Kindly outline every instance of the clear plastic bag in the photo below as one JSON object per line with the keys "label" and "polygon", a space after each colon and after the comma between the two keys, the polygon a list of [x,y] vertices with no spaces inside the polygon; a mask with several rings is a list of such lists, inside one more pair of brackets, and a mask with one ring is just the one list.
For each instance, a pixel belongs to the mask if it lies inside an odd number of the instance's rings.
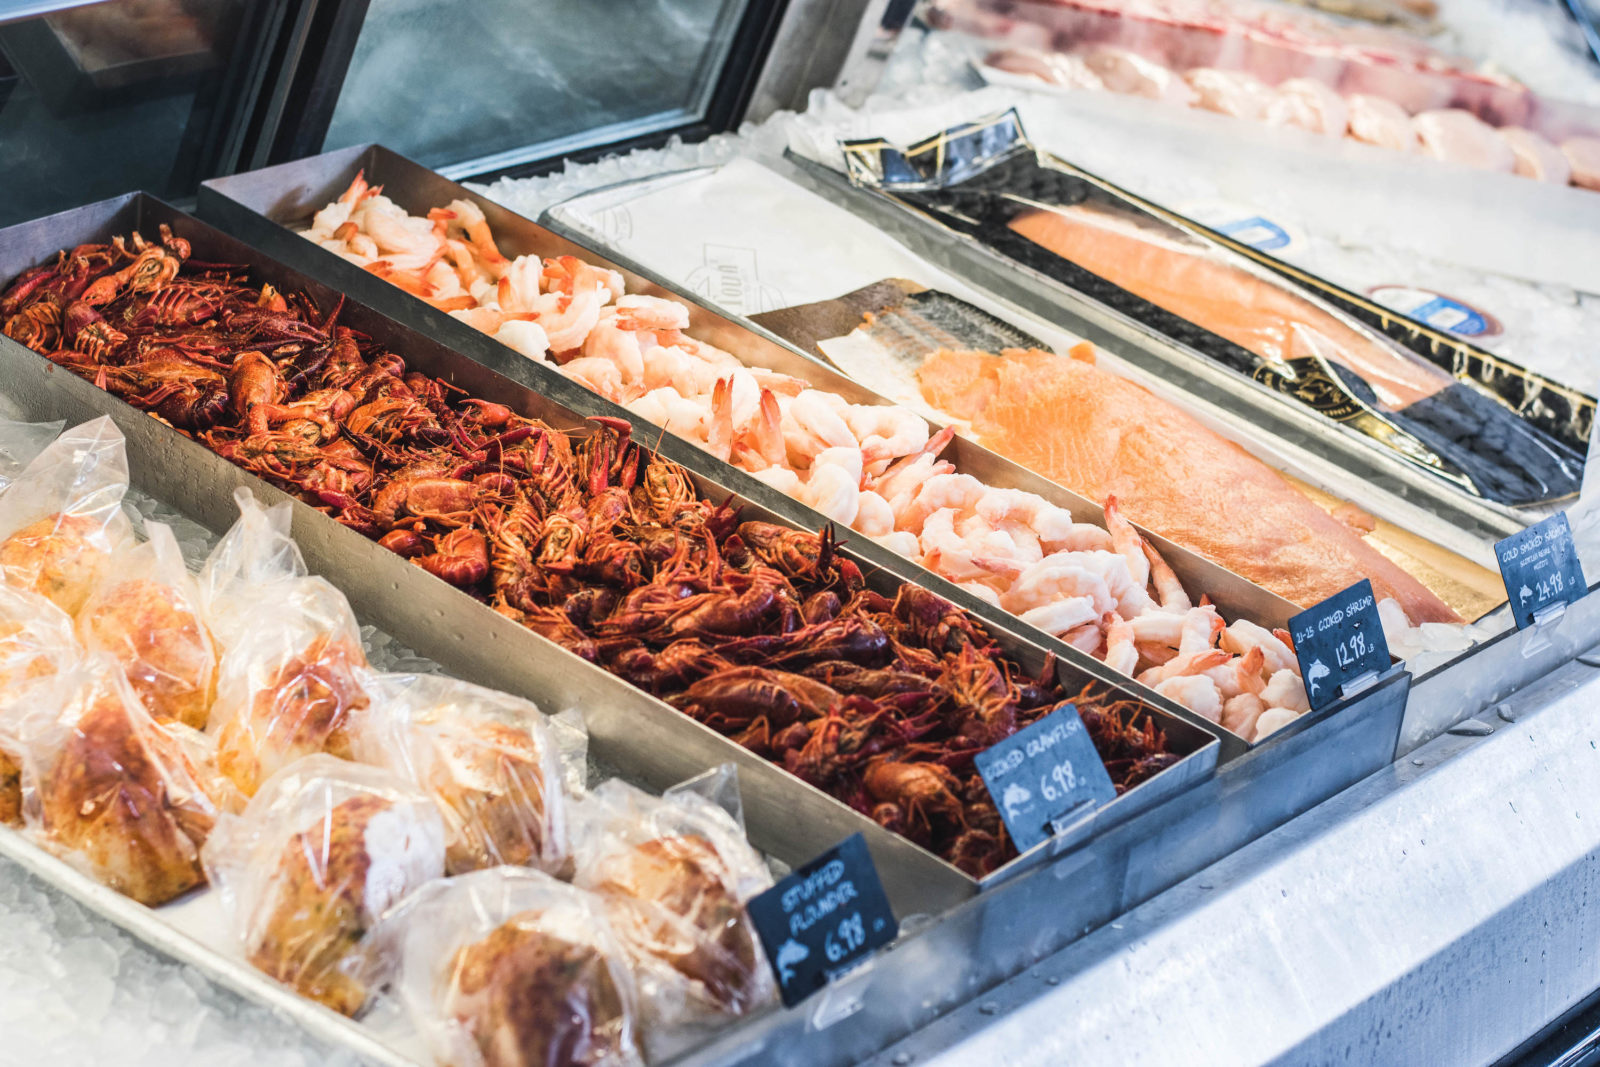
{"label": "clear plastic bag", "polygon": [[344,1014],[355,1016],[386,973],[385,960],[374,935],[379,919],[410,892],[443,874],[444,830],[437,812],[428,798],[388,771],[318,754],[301,760],[268,779],[240,816],[222,816],[206,846],[203,859],[235,936],[252,965],[298,992]]}
{"label": "clear plastic bag", "polygon": [[0,584],[0,825],[19,825],[22,820],[22,751],[18,734],[26,718],[37,709],[39,702],[59,701],[54,681],[60,673],[76,665],[81,655],[70,617],[43,597]]}
{"label": "clear plastic bag", "polygon": [[217,806],[184,746],[150,717],[113,659],[91,655],[36,691],[39,701],[18,730],[23,759],[24,785],[37,791],[37,812],[25,810],[46,841],[107,885],[146,905],[159,905],[205,882],[199,852],[218,815]]}
{"label": "clear plastic bag", "polygon": [[499,865],[532,866],[558,876],[568,864],[570,851],[559,747],[550,724],[533,703],[459,680],[433,675],[366,673],[360,678],[372,702],[368,709],[353,717],[351,751],[357,761],[386,767],[425,791],[440,809],[447,831],[446,870],[453,875]]}
{"label": "clear plastic bag", "polygon": [[217,657],[211,637],[200,617],[198,590],[169,527],[152,521],[145,526],[149,540],[139,545],[127,544],[111,557],[105,576],[78,613],[79,634],[87,651],[107,653],[118,661],[149,712],[159,721],[177,721],[198,729],[206,725],[215,693]]}
{"label": "clear plastic bag", "polygon": [[9,584],[43,595],[70,614],[76,614],[94,586],[99,571],[113,551],[131,536],[130,525],[120,506],[129,484],[123,437],[107,416],[69,429],[38,455],[0,496],[0,576]]}
{"label": "clear plastic bag", "polygon": [[636,995],[627,957],[596,897],[534,870],[500,866],[424,886],[385,923],[400,950],[401,970],[397,986],[408,1014],[438,1060],[456,1067],[622,1067],[641,1063],[636,1043]]}
{"label": "clear plastic bag", "polygon": [[725,790],[732,767],[699,779],[694,790],[676,790],[658,799],[616,779],[604,782],[574,808],[573,824],[577,863],[576,885],[596,892],[605,902],[613,926],[635,962],[647,1042],[654,1057],[674,1052],[693,1028],[754,1010],[774,1000],[775,986],[744,903],[771,885],[770,872],[729,811],[703,794]]}
{"label": "clear plastic bag", "polygon": [[199,581],[206,623],[223,647],[210,723],[217,740],[219,768],[248,796],[267,778],[302,757],[323,751],[349,757],[348,718],[369,702],[356,674],[367,665],[356,620],[343,594],[322,578],[309,576],[288,533],[288,509],[261,509],[247,492],[236,493],[242,515],[211,555]]}
{"label": "clear plastic bag", "polygon": [[55,440],[59,437],[64,427],[64,422],[60,420],[42,423],[30,423],[7,420],[0,420],[0,492],[8,487],[26,467]]}

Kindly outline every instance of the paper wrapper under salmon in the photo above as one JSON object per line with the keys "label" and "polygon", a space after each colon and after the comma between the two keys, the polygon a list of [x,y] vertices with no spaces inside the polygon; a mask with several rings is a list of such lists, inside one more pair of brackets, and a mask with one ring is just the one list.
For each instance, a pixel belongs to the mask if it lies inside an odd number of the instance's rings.
{"label": "paper wrapper under salmon", "polygon": [[459,1067],[627,1067],[642,1063],[636,1043],[636,993],[626,954],[597,897],[533,870],[499,867],[433,883],[409,898],[388,923],[402,946],[402,968],[398,988],[408,1013],[438,1060]]}
{"label": "paper wrapper under salmon", "polygon": [[997,252],[1377,442],[1400,461],[1422,468],[1466,493],[1508,506],[1545,505],[1578,493],[1595,405],[1593,399],[1383,310],[1369,322],[1361,298],[1314,279],[1288,280],[1290,269],[1268,257],[1248,258],[1214,235],[1039,152],[1029,145],[1014,112],[945,132],[902,151],[875,140],[841,144],[852,178],[878,187]]}
{"label": "paper wrapper under salmon", "polygon": [[388,772],[318,754],[300,761],[267,781],[240,816],[222,818],[207,845],[203,858],[232,928],[250,962],[273,978],[343,1014],[356,1015],[386,968],[373,931],[379,919],[412,890],[443,875],[444,850],[443,827],[429,799]]}
{"label": "paper wrapper under salmon", "polygon": [[81,608],[109,554],[130,537],[129,523],[120,508],[129,483],[123,437],[106,416],[67,431],[30,463],[0,497],[0,576],[9,585],[42,594],[71,615]]}
{"label": "paper wrapper under salmon", "polygon": [[687,791],[656,798],[615,779],[603,783],[578,805],[574,816],[578,867],[573,883],[601,895],[616,933],[635,962],[647,1043],[653,1059],[674,1053],[686,1028],[744,1014],[775,999],[770,971],[743,905],[771,884],[771,876],[731,815],[704,797]]}
{"label": "paper wrapper under salmon", "polygon": [[1365,542],[1359,532],[1329,515],[1261,461],[1136,384],[1082,361],[1044,352],[1011,350],[1000,356],[973,352],[940,352],[930,357],[918,374],[924,396],[934,406],[968,422],[980,443],[1092,499],[1115,496],[1129,518],[1298,604],[1308,607],[1367,577],[1379,598],[1394,597],[1414,623],[1461,621],[1443,601]]}
{"label": "paper wrapper under salmon", "polygon": [[217,805],[205,790],[206,777],[190,757],[190,748],[145,712],[114,661],[99,655],[59,677],[60,718],[39,715],[22,730],[25,773],[36,782],[40,800],[39,827],[46,840],[110,887],[146,905],[159,905],[205,882],[199,851],[218,814]]}
{"label": "paper wrapper under salmon", "polygon": [[567,811],[557,746],[543,715],[529,702],[451,678],[425,675],[364,674],[361,680],[372,704],[352,718],[352,753],[360,762],[386,767],[428,794],[443,815],[447,838],[446,869],[452,875],[500,865],[533,866],[557,876],[565,874],[570,858]]}

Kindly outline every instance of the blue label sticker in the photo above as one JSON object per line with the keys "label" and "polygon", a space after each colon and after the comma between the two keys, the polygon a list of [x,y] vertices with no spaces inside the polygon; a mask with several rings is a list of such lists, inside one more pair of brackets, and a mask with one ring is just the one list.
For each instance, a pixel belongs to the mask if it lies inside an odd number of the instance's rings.
{"label": "blue label sticker", "polygon": [[792,1007],[898,935],[898,926],[862,834],[857,833],[793,872],[748,902],[747,909],[776,977],[784,1004]]}
{"label": "blue label sticker", "polygon": [[1086,811],[1116,798],[1116,788],[1073,705],[1068,702],[1033,724],[976,755],[975,764],[1019,852],[1025,852],[1053,836],[1062,819],[1080,808]]}
{"label": "blue label sticker", "polygon": [[1290,236],[1284,228],[1260,215],[1228,222],[1217,227],[1217,231],[1260,251],[1274,251],[1288,246],[1291,242]]}
{"label": "blue label sticker", "polygon": [[1455,298],[1429,290],[1410,286],[1382,285],[1369,288],[1368,293],[1380,302],[1430,327],[1466,337],[1494,336],[1502,331],[1500,324],[1493,316]]}
{"label": "blue label sticker", "polygon": [[1514,618],[1518,629],[1527,628],[1557,606],[1565,606],[1587,593],[1583,571],[1572,538],[1567,515],[1563,511],[1495,544],[1495,551]]}
{"label": "blue label sticker", "polygon": [[1391,659],[1382,627],[1371,582],[1363,580],[1290,619],[1289,626],[1311,709],[1315,711],[1339,699],[1345,687],[1364,676],[1381,674],[1391,666]]}

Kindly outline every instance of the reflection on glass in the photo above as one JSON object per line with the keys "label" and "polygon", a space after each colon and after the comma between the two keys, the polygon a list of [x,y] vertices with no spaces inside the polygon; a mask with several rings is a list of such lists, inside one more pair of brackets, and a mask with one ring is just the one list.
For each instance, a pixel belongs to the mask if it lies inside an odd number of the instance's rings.
{"label": "reflection on glass", "polygon": [[601,143],[698,119],[716,79],[745,0],[472,0],[372,0],[324,146],[328,150],[375,140],[429,165],[459,172],[488,170],[549,154],[550,142],[582,137],[586,143]]}
{"label": "reflection on glass", "polygon": [[170,197],[190,194],[211,134],[211,121],[245,0],[118,0],[0,26],[0,189],[0,226],[139,189]]}

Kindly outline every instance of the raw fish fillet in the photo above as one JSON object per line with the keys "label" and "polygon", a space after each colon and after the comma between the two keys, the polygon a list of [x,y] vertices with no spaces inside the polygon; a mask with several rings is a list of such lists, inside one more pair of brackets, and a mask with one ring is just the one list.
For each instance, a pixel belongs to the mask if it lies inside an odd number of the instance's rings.
{"label": "raw fish fillet", "polygon": [[1196,107],[1240,118],[1260,120],[1274,97],[1273,90],[1250,73],[1210,68],[1194,68],[1184,73],[1184,79],[1197,95]]}
{"label": "raw fish fillet", "polygon": [[1282,284],[1253,273],[1197,246],[1188,247],[1092,208],[1029,211],[1009,223],[1013,231],[1126,290],[1231,341],[1272,363],[1309,355],[1320,338],[1336,348],[1331,357],[1373,386],[1382,405],[1396,410],[1451,385],[1450,375],[1359,331]]}
{"label": "raw fish fillet", "polygon": [[1326,84],[1311,78],[1291,78],[1278,85],[1275,98],[1268,104],[1264,116],[1269,124],[1294,126],[1332,137],[1343,137],[1348,124],[1349,109],[1343,98]]}
{"label": "raw fish fillet", "polygon": [[1081,361],[1044,352],[1012,350],[998,357],[986,353],[941,351],[929,357],[918,371],[923,396],[932,406],[968,422],[981,443],[1093,500],[1114,495],[1128,517],[1296,603],[1308,607],[1368,577],[1379,597],[1394,597],[1414,623],[1459,621],[1457,614],[1429,590],[1365,542],[1357,531],[1328,514],[1261,461],[1138,385]]}
{"label": "raw fish fillet", "polygon": [[1564,154],[1552,143],[1537,133],[1521,127],[1509,126],[1499,128],[1498,132],[1512,149],[1515,156],[1515,174],[1560,185],[1568,184],[1571,177],[1571,167]]}
{"label": "raw fish fillet", "polygon": [[1581,136],[1574,136],[1562,141],[1561,150],[1571,166],[1571,184],[1590,189],[1600,190],[1600,139]]}
{"label": "raw fish fillet", "polygon": [[1386,98],[1365,94],[1354,94],[1346,99],[1349,106],[1348,133],[1352,138],[1367,143],[1401,151],[1415,152],[1418,148],[1418,140],[1411,118],[1401,106]]}
{"label": "raw fish fillet", "polygon": [[1439,159],[1481,169],[1511,173],[1515,170],[1516,156],[1508,142],[1492,127],[1486,124],[1470,111],[1459,109],[1443,109],[1420,113],[1413,118],[1413,124],[1422,142],[1425,153]]}
{"label": "raw fish fillet", "polygon": [[1105,90],[1104,82],[1090,69],[1083,58],[1075,55],[1042,52],[1037,50],[1012,48],[996,51],[986,56],[985,65],[1016,74],[1034,77],[1048,83],[1068,88],[1098,90]]}

